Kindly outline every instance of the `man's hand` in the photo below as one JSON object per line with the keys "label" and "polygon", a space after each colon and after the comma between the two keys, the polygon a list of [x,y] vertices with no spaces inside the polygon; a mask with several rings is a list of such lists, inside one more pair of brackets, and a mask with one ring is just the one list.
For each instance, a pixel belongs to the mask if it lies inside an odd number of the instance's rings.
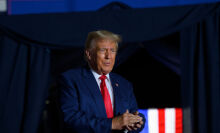
{"label": "man's hand", "polygon": [[[132,130],[137,130],[138,128],[141,128],[141,127],[143,125],[144,122],[142,121],[142,119],[141,119],[141,121],[138,122],[133,124],[133,125],[130,127]],[[133,114],[137,116],[140,116],[138,115],[140,113],[137,111]],[[130,129],[129,131],[131,131]],[[142,117],[141,117],[142,118]]]}
{"label": "man's hand", "polygon": [[114,117],[112,120],[112,130],[119,130],[126,129],[130,131],[134,130],[138,130],[136,129],[141,127],[142,124],[143,126],[142,116],[141,118],[138,114],[140,113],[136,112],[133,114],[129,113],[129,112],[127,109],[126,112],[123,114],[119,116]]}

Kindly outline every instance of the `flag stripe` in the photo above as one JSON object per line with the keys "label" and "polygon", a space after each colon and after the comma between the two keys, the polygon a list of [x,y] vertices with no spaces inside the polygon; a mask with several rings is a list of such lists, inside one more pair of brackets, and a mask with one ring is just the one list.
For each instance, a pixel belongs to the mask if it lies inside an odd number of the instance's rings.
{"label": "flag stripe", "polygon": [[165,111],[165,129],[166,131],[164,132],[169,133],[175,133],[175,109],[173,108],[166,108]]}
{"label": "flag stripe", "polygon": [[176,126],[175,124],[176,128],[176,133],[182,133],[183,132],[183,128],[182,121],[183,120],[182,109],[180,108],[176,108],[175,115],[176,113]]}
{"label": "flag stripe", "polygon": [[150,109],[152,110],[148,110],[148,119],[149,129],[149,133],[159,133],[158,130],[158,110],[156,109]]}
{"label": "flag stripe", "polygon": [[159,119],[159,124],[158,122],[159,126],[158,124],[159,128],[159,133],[165,133],[165,110],[163,109],[159,109],[158,111]]}

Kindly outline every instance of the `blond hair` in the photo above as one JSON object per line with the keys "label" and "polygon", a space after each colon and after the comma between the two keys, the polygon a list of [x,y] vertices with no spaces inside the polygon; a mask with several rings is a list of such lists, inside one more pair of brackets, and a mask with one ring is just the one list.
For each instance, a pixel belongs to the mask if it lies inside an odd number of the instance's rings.
{"label": "blond hair", "polygon": [[106,40],[104,39],[114,41],[116,45],[117,50],[118,48],[118,44],[121,40],[121,37],[119,35],[106,30],[97,30],[99,31],[95,31],[89,32],[89,33],[86,40],[85,45],[85,49],[88,50],[92,49],[94,48],[96,43],[92,43],[100,40]]}

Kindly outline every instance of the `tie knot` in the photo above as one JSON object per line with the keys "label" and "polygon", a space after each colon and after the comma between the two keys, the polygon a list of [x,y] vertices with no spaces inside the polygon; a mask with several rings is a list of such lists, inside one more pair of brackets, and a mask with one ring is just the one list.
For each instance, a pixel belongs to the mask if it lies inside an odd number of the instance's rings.
{"label": "tie knot", "polygon": [[102,81],[106,79],[107,77],[104,75],[103,75],[98,78]]}

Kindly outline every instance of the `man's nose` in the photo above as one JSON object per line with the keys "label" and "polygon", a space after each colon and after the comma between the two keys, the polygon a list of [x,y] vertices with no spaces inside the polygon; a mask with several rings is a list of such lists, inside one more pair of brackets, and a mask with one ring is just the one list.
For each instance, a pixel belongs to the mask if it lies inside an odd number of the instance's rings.
{"label": "man's nose", "polygon": [[111,58],[110,50],[106,50],[105,57],[107,59]]}

